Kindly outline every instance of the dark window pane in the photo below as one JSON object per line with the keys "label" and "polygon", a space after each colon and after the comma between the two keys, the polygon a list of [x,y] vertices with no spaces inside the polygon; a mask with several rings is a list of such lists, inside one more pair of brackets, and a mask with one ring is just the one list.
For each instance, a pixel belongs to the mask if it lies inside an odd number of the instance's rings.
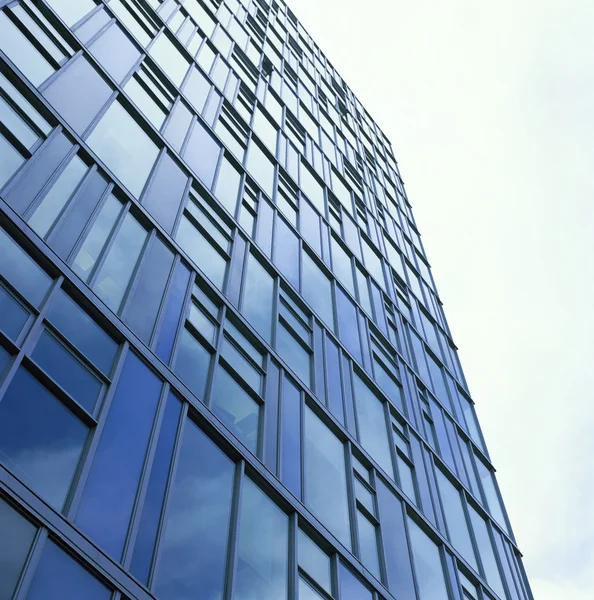
{"label": "dark window pane", "polygon": [[234,474],[234,465],[194,423],[188,421],[185,426],[177,470],[168,509],[166,527],[161,544],[161,556],[156,576],[155,595],[163,600],[196,599],[221,600],[223,590]]}
{"label": "dark window pane", "polygon": [[2,161],[0,161],[0,189],[7,182],[25,160],[15,148],[7,141],[5,137],[0,134],[0,156],[2,156]]}
{"label": "dark window pane", "polygon": [[213,393],[212,404],[212,410],[235,435],[253,452],[257,451],[259,415],[259,405],[227,372],[221,365],[217,371]]}
{"label": "dark window pane", "polygon": [[87,600],[109,600],[111,596],[111,590],[104,585],[89,572],[53,542],[49,540],[45,546],[41,558],[27,594],[26,600],[79,600],[83,598]]}
{"label": "dark window pane", "polygon": [[176,332],[177,332],[190,275],[189,271],[182,263],[178,263],[175,268],[173,278],[168,291],[169,296],[162,321],[161,329],[156,349],[157,356],[168,365],[170,359]]}
{"label": "dark window pane", "polygon": [[127,306],[125,320],[130,327],[145,343],[149,342],[163,297],[168,278],[170,273],[174,258],[173,254],[158,237],[155,237],[142,263],[141,271],[137,277],[132,297]]}
{"label": "dark window pane", "polygon": [[288,517],[250,479],[245,478],[242,493],[239,522],[237,570],[233,600],[250,600],[254,598],[261,600],[282,600],[287,598],[288,570]]}
{"label": "dark window pane", "polygon": [[0,345],[0,381],[1,381],[11,360],[12,356]]}
{"label": "dark window pane", "polygon": [[97,449],[77,513],[76,522],[89,536],[114,557],[120,559],[132,513],[161,389],[161,381],[131,352],[126,359]]}
{"label": "dark window pane", "polygon": [[112,93],[112,89],[82,55],[64,69],[50,84],[43,94],[72,127],[78,133],[82,133],[88,126]]}
{"label": "dark window pane", "polygon": [[21,368],[16,374],[0,403],[0,458],[14,473],[17,477],[22,478],[49,503],[59,509],[63,507],[88,434],[88,428],[77,419],[68,409],[28,372]]}
{"label": "dark window pane", "polygon": [[297,498],[301,498],[301,398],[300,391],[285,377],[283,384],[283,390],[281,410],[282,418],[282,427],[281,438],[282,442],[281,455],[281,480],[285,485]]}
{"label": "dark window pane", "polygon": [[110,373],[118,347],[115,341],[98,325],[64,292],[60,291],[53,299],[47,315],[48,320],[82,353],[101,371],[106,374]]}
{"label": "dark window pane", "polygon": [[210,359],[210,353],[187,329],[183,329],[180,337],[174,371],[178,376],[201,401],[204,401],[204,394]]}
{"label": "dark window pane", "polygon": [[110,75],[119,83],[130,70],[140,56],[140,52],[135,45],[123,32],[118,25],[114,23],[90,46],[90,50]]}
{"label": "dark window pane", "polygon": [[25,561],[33,541],[37,528],[23,517],[7,503],[0,499],[0,600],[10,600],[17,584]]}
{"label": "dark window pane", "polygon": [[160,160],[153,178],[147,192],[143,198],[142,203],[166,231],[171,232],[180,206],[188,179],[185,173],[169,155],[165,154]]}
{"label": "dark window pane", "polygon": [[0,328],[12,341],[16,340],[26,323],[30,315],[29,311],[22,306],[4,287],[0,285]]}
{"label": "dark window pane", "polygon": [[102,388],[101,382],[68,350],[51,334],[46,329],[42,334],[32,354],[33,360],[53,378],[67,392],[85,408],[92,413]]}
{"label": "dark window pane", "polygon": [[4,230],[0,228],[0,274],[32,304],[38,308],[47,293],[51,284],[51,279],[23,250]]}
{"label": "dark window pane", "polygon": [[152,468],[141,517],[130,570],[142,583],[146,584],[153,556],[170,467],[173,455],[174,445],[182,405],[174,395],[170,394],[168,398]]}
{"label": "dark window pane", "polygon": [[191,169],[200,177],[207,187],[212,185],[215,171],[220,151],[220,146],[216,140],[208,133],[200,121],[196,121],[191,133],[183,155]]}
{"label": "dark window pane", "polygon": [[[152,140],[119,102],[113,102],[87,138],[88,144],[130,191],[134,196],[139,197],[158,155],[158,148]],[[134,164],[134,168],[129,167]]]}

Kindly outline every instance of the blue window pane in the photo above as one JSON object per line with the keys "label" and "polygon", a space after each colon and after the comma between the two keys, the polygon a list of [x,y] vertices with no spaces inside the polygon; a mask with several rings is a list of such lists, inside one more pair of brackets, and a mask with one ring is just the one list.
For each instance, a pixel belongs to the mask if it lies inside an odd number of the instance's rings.
{"label": "blue window pane", "polygon": [[179,341],[174,370],[176,374],[201,401],[204,401],[204,395],[211,354],[186,328],[181,333]]}
{"label": "blue window pane", "polygon": [[351,549],[349,512],[348,508],[346,472],[343,443],[328,429],[309,407],[305,408],[305,486],[306,494],[305,503],[312,512],[347,548]]}
{"label": "blue window pane", "polygon": [[7,503],[0,499],[0,600],[10,600],[17,584],[24,564],[32,544],[37,528],[23,517]]}
{"label": "blue window pane", "polygon": [[155,595],[162,600],[196,599],[221,600],[223,591],[229,532],[229,528],[234,474],[234,465],[195,424],[188,421],[185,426],[176,475],[168,508],[166,526],[161,545],[161,552],[155,583]]}
{"label": "blue window pane", "polygon": [[[307,301],[320,316],[325,323],[333,330],[334,328],[334,316],[331,285],[331,281],[320,269],[307,252],[303,252],[302,259],[302,290],[303,296]],[[353,329],[353,320],[349,324],[349,328]]]}
{"label": "blue window pane", "polygon": [[201,114],[211,88],[211,84],[201,71],[193,66],[184,84],[183,91],[185,95],[196,110]]}
{"label": "blue window pane", "polygon": [[[318,547],[316,543],[300,529],[298,533],[298,566],[302,569],[317,583],[327,592],[331,594],[331,568],[330,557]],[[301,595],[299,600],[302,600]]]}
{"label": "blue window pane", "polygon": [[114,22],[90,47],[90,50],[110,75],[119,83],[120,83],[140,57],[140,53],[136,46],[123,32]]}
{"label": "blue window pane", "polygon": [[270,341],[272,331],[273,297],[274,281],[272,277],[251,253],[248,258],[247,270],[242,311],[245,316],[250,323],[262,336],[266,341]]}
{"label": "blue window pane", "polygon": [[299,288],[299,243],[298,238],[286,224],[282,218],[277,218],[275,232],[274,257],[274,262],[281,272],[297,290]]}
{"label": "blue window pane", "polygon": [[12,341],[16,340],[26,323],[30,315],[29,311],[22,306],[5,288],[0,285],[0,328]]}
{"label": "blue window pane", "polygon": [[259,418],[259,405],[227,372],[223,367],[219,367],[217,372],[213,391],[212,410],[223,422],[254,454],[257,450]]}
{"label": "blue window pane", "polygon": [[87,600],[110,600],[112,592],[81,565],[50,540],[46,544],[26,597],[26,600],[79,600],[83,598]]}
{"label": "blue window pane", "polygon": [[281,438],[282,442],[281,455],[281,480],[285,485],[297,498],[301,498],[301,397],[299,389],[292,384],[286,377],[283,383],[283,390],[281,411],[282,417],[282,427]]}
{"label": "blue window pane", "polygon": [[328,406],[333,415],[338,419],[340,423],[344,424],[344,411],[342,395],[342,388],[340,368],[340,359],[337,345],[327,336],[325,341],[326,357],[326,365],[328,376],[328,384],[327,388],[328,400]]}
{"label": "blue window pane", "polygon": [[42,334],[32,354],[33,360],[67,392],[85,408],[92,413],[102,388],[101,382],[68,350],[51,334],[46,329]]}
{"label": "blue window pane", "polygon": [[209,189],[212,185],[215,171],[220,151],[220,146],[199,121],[196,121],[191,133],[183,155],[189,166],[200,178]]}
{"label": "blue window pane", "polygon": [[360,378],[355,373],[354,377],[355,393],[355,403],[357,415],[360,442],[373,458],[387,474],[392,475],[393,471],[390,450],[390,444],[384,409],[384,405]]}
{"label": "blue window pane", "polygon": [[186,174],[173,160],[169,154],[164,154],[158,164],[155,175],[146,193],[143,198],[142,203],[167,232],[171,232],[182,201],[188,178]]}
{"label": "blue window pane", "polygon": [[111,88],[82,55],[64,69],[42,93],[78,134],[83,133],[108,99],[112,92]]}
{"label": "blue window pane", "polygon": [[378,545],[376,528],[361,511],[357,511],[357,519],[359,542],[361,560],[366,567],[376,578],[381,579],[378,552]]}
{"label": "blue window pane", "polygon": [[126,310],[125,321],[130,327],[145,343],[149,342],[163,297],[165,289],[174,259],[174,255],[159,237],[154,237],[135,283],[133,293]]}
{"label": "blue window pane", "polygon": [[243,488],[240,511],[239,524],[237,568],[233,600],[282,600],[287,598],[288,576],[288,517],[250,480],[245,477]]}
{"label": "blue window pane", "polygon": [[89,429],[77,419],[68,409],[28,372],[21,368],[16,374],[0,403],[0,459],[15,475],[31,485],[33,489],[58,510],[62,509],[78,464]]}
{"label": "blue window pane", "polygon": [[[87,138],[88,145],[138,199],[157,157],[159,151],[156,145],[143,129],[119,102],[113,102]],[[134,168],[129,167],[134,164]]]}
{"label": "blue window pane", "polygon": [[134,576],[143,583],[147,583],[151,566],[165,494],[167,482],[173,454],[175,438],[179,422],[182,403],[171,393],[168,398],[151,472],[143,508],[130,569]]}
{"label": "blue window pane", "polygon": [[357,360],[362,362],[361,346],[359,334],[359,330],[357,326],[357,312],[353,303],[337,285],[336,290],[336,296],[338,320],[340,339]]}
{"label": "blue window pane", "polygon": [[96,452],[76,516],[76,523],[100,546],[116,558],[120,558],[126,537],[138,487],[161,389],[161,381],[131,352],[125,362]]}
{"label": "blue window pane", "polygon": [[156,352],[157,356],[168,365],[170,359],[176,332],[178,328],[187,288],[190,276],[190,272],[181,262],[176,265],[173,277],[168,293],[169,296],[164,313],[159,338],[157,343]]}
{"label": "blue window pane", "polygon": [[162,68],[177,86],[181,84],[188,69],[189,63],[167,36],[165,32],[162,32],[150,47],[149,52],[154,59]]}
{"label": "blue window pane", "polygon": [[117,343],[98,325],[64,292],[60,290],[51,303],[47,316],[49,321],[82,353],[101,371],[105,374],[110,373],[118,348]]}
{"label": "blue window pane", "polygon": [[11,360],[11,355],[0,345],[0,381],[1,381]]}
{"label": "blue window pane", "polygon": [[347,567],[340,563],[339,575],[340,589],[340,596],[341,600],[372,600],[373,597],[371,592]]}
{"label": "blue window pane", "polygon": [[192,114],[184,103],[179,101],[172,110],[164,130],[164,136],[171,144],[173,148],[179,152],[180,151],[184,141],[192,118]]}
{"label": "blue window pane", "polygon": [[311,356],[296,339],[280,322],[277,333],[276,349],[281,357],[299,377],[306,385],[311,386]]}
{"label": "blue window pane", "polygon": [[300,231],[303,237],[313,248],[318,254],[321,254],[320,221],[319,216],[307,201],[303,200],[300,204]]}
{"label": "blue window pane", "polygon": [[409,532],[420,600],[448,600],[449,596],[447,590],[444,571],[438,546],[422,531],[416,523],[409,518]]}
{"label": "blue window pane", "polygon": [[14,241],[4,230],[0,228],[0,274],[32,304],[38,307],[46,295],[51,284],[51,279]]}

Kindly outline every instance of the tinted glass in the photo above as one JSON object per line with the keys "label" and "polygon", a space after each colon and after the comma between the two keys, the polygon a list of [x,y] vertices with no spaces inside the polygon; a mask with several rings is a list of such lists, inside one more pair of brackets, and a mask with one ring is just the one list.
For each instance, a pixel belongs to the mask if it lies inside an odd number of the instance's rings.
{"label": "tinted glass", "polygon": [[48,0],[47,2],[69,27],[70,27],[76,23],[84,16],[90,12],[97,5],[91,0]]}
{"label": "tinted glass", "polygon": [[257,451],[259,417],[259,405],[234,379],[224,368],[218,367],[213,391],[212,410],[235,435],[253,452]]}
{"label": "tinted glass", "polygon": [[12,341],[16,340],[26,323],[30,314],[4,287],[0,285],[0,328]]}
{"label": "tinted glass", "polygon": [[226,209],[233,215],[235,214],[240,184],[240,174],[232,164],[224,157],[217,179],[215,190],[215,194],[217,198]]}
{"label": "tinted glass", "polygon": [[281,272],[297,290],[299,288],[299,242],[298,238],[295,234],[286,224],[282,218],[276,218],[274,253],[274,262]]}
{"label": "tinted glass", "polygon": [[0,155],[4,158],[0,163],[0,189],[6,183],[24,161],[24,159],[5,138],[4,136],[0,135]]}
{"label": "tinted glass", "polygon": [[299,377],[306,385],[311,386],[311,359],[310,355],[289,331],[280,323],[277,332],[277,338],[276,347],[277,351],[281,357]]}
{"label": "tinted glass", "polygon": [[418,589],[420,600],[448,600],[449,596],[447,590],[444,572],[439,549],[435,543],[420,529],[416,523],[409,519],[409,532]]}
{"label": "tinted glass", "polygon": [[65,346],[46,330],[44,330],[32,354],[32,359],[67,392],[85,408],[92,413],[95,407],[97,399],[102,389],[102,384]]}
{"label": "tinted glass", "polygon": [[0,228],[0,274],[32,304],[38,308],[47,293],[51,284],[51,279],[14,241],[4,230]]}
{"label": "tinted glass", "polygon": [[350,537],[350,528],[347,497],[346,472],[343,445],[309,408],[305,408],[305,470],[306,492],[305,503],[312,512],[347,548],[351,548]]}
{"label": "tinted glass", "polygon": [[156,39],[149,49],[150,54],[174,83],[178,86],[182,83],[185,74],[189,67],[189,63],[171,41],[163,31]]}
{"label": "tinted glass", "polygon": [[178,376],[199,399],[204,400],[204,394],[210,359],[210,353],[186,328],[181,332],[174,371]]}
{"label": "tinted glass", "polygon": [[282,420],[282,428],[281,437],[282,441],[281,456],[281,480],[285,485],[297,498],[301,498],[301,397],[299,389],[289,380],[285,378],[283,384],[283,390],[281,410]]}
{"label": "tinted glass", "polygon": [[147,582],[152,561],[165,494],[173,454],[175,438],[178,427],[181,408],[181,402],[171,393],[168,398],[151,471],[137,536],[135,542],[135,548],[130,569],[133,574],[143,583]]}
{"label": "tinted glass", "polygon": [[5,600],[11,599],[30,549],[37,530],[37,528],[23,517],[6,502],[0,499],[0,553],[0,599]]}
{"label": "tinted glass", "polygon": [[272,331],[273,297],[274,281],[272,277],[251,253],[248,258],[247,273],[245,283],[244,297],[242,311],[250,323],[262,336],[265,340],[270,341]]}
{"label": "tinted glass", "polygon": [[161,381],[134,354],[129,353],[124,364],[90,470],[77,513],[75,521],[95,542],[115,558],[120,559],[128,529],[161,390]]}
{"label": "tinted glass", "polygon": [[354,574],[341,563],[340,564],[339,574],[340,590],[340,596],[341,600],[372,600],[372,593]]}
{"label": "tinted glass", "polygon": [[221,600],[223,591],[234,473],[234,465],[194,423],[186,421],[177,469],[167,512],[166,525],[161,544],[161,555],[156,576],[155,595],[164,600],[174,600],[196,598],[207,598],[211,600]]}
{"label": "tinted glass", "polygon": [[45,546],[39,563],[27,594],[26,600],[79,600],[83,598],[87,600],[109,600],[111,596],[111,591],[82,566],[71,557],[52,541],[48,540]]}
{"label": "tinted glass", "polygon": [[102,300],[115,312],[119,310],[147,236],[147,232],[129,212],[125,217],[121,227],[117,233],[93,284],[93,289]]}
{"label": "tinted glass", "polygon": [[64,292],[60,290],[54,297],[47,314],[48,320],[82,353],[100,370],[105,374],[109,374],[118,349],[117,343]]}
{"label": "tinted glass", "polygon": [[21,368],[16,374],[0,403],[0,455],[2,462],[20,478],[31,484],[34,490],[52,505],[60,510],[63,506],[79,461],[88,433],[88,428],[77,419],[66,407],[29,373]]}
{"label": "tinted glass", "polygon": [[326,276],[312,259],[307,252],[303,252],[302,261],[302,290],[303,296],[331,329],[334,329],[334,316],[331,285],[330,279]]}
{"label": "tinted glass", "polygon": [[331,572],[330,557],[317,546],[303,531],[299,530],[298,537],[298,561],[299,567],[305,571],[309,576],[325,590],[329,593],[331,592]]}
{"label": "tinted glass", "polygon": [[360,512],[357,512],[357,519],[360,551],[361,559],[363,563],[376,578],[380,579],[380,572],[378,552],[376,527]]}
{"label": "tinted glass", "polygon": [[[157,157],[158,153],[158,148],[152,140],[119,102],[114,102],[100,120],[87,139],[88,144],[123,183],[135,196],[139,197]],[[134,164],[134,168],[129,167]],[[111,52],[115,54],[112,48]]]}
{"label": "tinted glass", "polygon": [[43,93],[57,111],[61,114],[77,133],[82,133],[88,126],[112,93],[112,89],[84,57],[80,56],[54,79]]}
{"label": "tinted glass", "polygon": [[192,130],[183,154],[184,157],[191,169],[197,174],[207,187],[212,186],[215,171],[220,151],[220,146],[216,140],[210,135],[200,121],[196,121]]}
{"label": "tinted glass", "polygon": [[246,165],[248,171],[263,190],[271,198],[273,194],[274,168],[273,164],[266,154],[262,151],[258,145],[252,141],[250,143]]}
{"label": "tinted glass", "polygon": [[91,51],[110,75],[119,83],[123,80],[124,76],[129,72],[140,56],[140,52],[136,46],[124,33],[117,24],[113,24],[89,47]]}
{"label": "tinted glass", "polygon": [[237,560],[234,600],[251,600],[256,597],[260,600],[282,600],[287,598],[288,574],[288,517],[249,479],[245,477],[242,493],[238,539]]}

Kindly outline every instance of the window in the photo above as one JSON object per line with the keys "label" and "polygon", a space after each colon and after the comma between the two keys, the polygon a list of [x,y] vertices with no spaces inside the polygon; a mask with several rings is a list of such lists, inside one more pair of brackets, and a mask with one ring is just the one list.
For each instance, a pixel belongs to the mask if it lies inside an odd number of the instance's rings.
{"label": "window", "polygon": [[168,37],[165,32],[161,32],[149,48],[149,53],[161,68],[173,82],[175,85],[180,86],[189,67],[189,63],[187,60]]}
{"label": "window", "polygon": [[274,171],[275,170],[273,162],[269,159],[267,155],[260,147],[257,143],[252,140],[249,145],[246,166],[247,170],[254,178],[257,183],[270,198],[273,194]]}
{"label": "window", "polygon": [[340,596],[341,600],[372,600],[373,596],[371,591],[342,563],[340,563],[339,572]]}
{"label": "window", "polygon": [[396,451],[396,467],[397,481],[404,492],[416,505],[418,503],[416,484],[416,479],[407,429],[399,420],[392,418],[392,427],[393,439]]}
{"label": "window", "polygon": [[[331,593],[331,567],[330,558],[309,536],[299,529],[298,536],[298,564],[299,570],[306,574],[309,580],[313,581],[329,594]],[[300,587],[299,600],[308,600],[308,595],[302,596],[302,589],[307,591],[307,587],[303,587],[300,582]],[[312,596],[313,599],[318,596]]]}
{"label": "window", "polygon": [[85,444],[89,428],[78,420],[60,400],[27,371],[21,367],[16,373],[0,403],[0,459],[17,477],[25,480],[38,493],[53,506],[59,510],[63,508]]}
{"label": "window", "polygon": [[234,465],[192,421],[186,421],[180,447],[178,464],[167,509],[161,544],[161,554],[154,580],[155,595],[164,600],[205,597],[214,600],[222,600],[228,543],[234,473]]}
{"label": "window", "polygon": [[224,156],[221,165],[214,190],[215,196],[228,211],[233,215],[235,215],[241,180],[241,174],[226,156]]}
{"label": "window", "polygon": [[217,287],[222,290],[227,269],[227,265],[230,258],[232,229],[206,200],[199,193],[192,189],[190,193],[190,197],[176,235],[176,240],[181,247],[196,264]]}
{"label": "window", "polygon": [[384,405],[355,372],[354,378],[355,402],[359,434],[359,439],[362,445],[387,474],[392,474],[390,450]]}
{"label": "window", "polygon": [[305,410],[305,473],[306,491],[305,504],[312,512],[346,547],[350,549],[350,527],[348,506],[344,446],[308,406]]}
{"label": "window", "polygon": [[307,386],[311,386],[311,357],[312,331],[310,321],[311,317],[285,294],[283,293],[280,300],[279,309],[279,324],[276,334],[276,349],[279,354],[295,372]]}
{"label": "window", "polygon": [[117,83],[121,83],[141,56],[139,49],[129,38],[117,24],[113,23],[109,28],[101,33],[100,37],[93,41],[89,47],[90,52],[94,55],[109,74],[115,79]]}
{"label": "window", "polygon": [[308,252],[304,251],[302,255],[302,292],[305,299],[322,318],[332,331],[334,328],[334,315],[331,280],[325,275],[310,256]]}
{"label": "window", "polygon": [[375,492],[371,483],[369,471],[353,456],[355,500],[356,498],[356,512],[359,546],[359,554],[362,562],[376,578],[381,579],[380,561],[378,551],[378,543],[377,530],[379,526],[376,509]]}
{"label": "window", "polygon": [[239,519],[237,569],[235,581],[234,600],[250,600],[254,598],[261,600],[282,600],[287,598],[288,578],[288,517],[248,478],[244,477]]}
{"label": "window", "polygon": [[36,534],[37,528],[23,517],[7,503],[0,498],[0,529],[3,533],[0,543],[0,599],[11,599],[19,580],[20,575]]}
{"label": "window", "polygon": [[275,232],[274,252],[273,256],[274,262],[281,272],[297,290],[299,287],[299,239],[292,229],[287,225],[282,217],[277,214],[275,226]]}
{"label": "window", "polygon": [[213,182],[214,176],[220,153],[221,148],[219,144],[210,134],[198,119],[194,124],[183,152],[183,156],[190,167],[203,182],[206,186],[210,188]]}
{"label": "window", "polygon": [[248,257],[247,270],[244,287],[244,293],[242,307],[242,312],[250,323],[262,336],[268,343],[271,339],[272,331],[272,322],[274,295],[274,279],[264,268],[255,256],[251,252]]}
{"label": "window", "polygon": [[80,20],[93,9],[97,5],[91,0],[47,0],[47,2],[66,24],[67,26],[71,27]]}
{"label": "window", "polygon": [[413,559],[419,593],[419,600],[448,600],[449,596],[447,590],[446,582],[440,555],[440,549],[420,528],[416,523],[408,518],[410,540],[412,548]]}
{"label": "window", "polygon": [[171,92],[168,87],[161,79],[160,75],[150,67],[146,60],[137,72],[128,81],[124,87],[124,90],[149,121],[154,125],[156,129],[160,129],[173,104],[174,96]]}
{"label": "window", "polygon": [[314,176],[304,162],[302,162],[300,172],[300,178],[301,188],[305,194],[315,207],[320,214],[325,215],[325,208],[323,187]]}
{"label": "window", "polygon": [[[138,199],[158,155],[158,148],[152,140],[119,102],[114,102],[108,109],[91,133],[87,140],[90,147]],[[134,168],[129,168],[132,163]]]}
{"label": "window", "polygon": [[82,134],[114,91],[97,72],[84,56],[79,56],[65,67],[43,92],[45,97],[73,128],[77,133]]}

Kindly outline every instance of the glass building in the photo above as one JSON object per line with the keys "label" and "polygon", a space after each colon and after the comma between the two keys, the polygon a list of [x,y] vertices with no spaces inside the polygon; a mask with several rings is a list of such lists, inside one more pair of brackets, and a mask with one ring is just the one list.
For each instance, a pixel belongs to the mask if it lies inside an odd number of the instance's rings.
{"label": "glass building", "polygon": [[390,143],[287,6],[277,0],[0,0],[0,600],[331,600],[530,600],[532,596]]}

